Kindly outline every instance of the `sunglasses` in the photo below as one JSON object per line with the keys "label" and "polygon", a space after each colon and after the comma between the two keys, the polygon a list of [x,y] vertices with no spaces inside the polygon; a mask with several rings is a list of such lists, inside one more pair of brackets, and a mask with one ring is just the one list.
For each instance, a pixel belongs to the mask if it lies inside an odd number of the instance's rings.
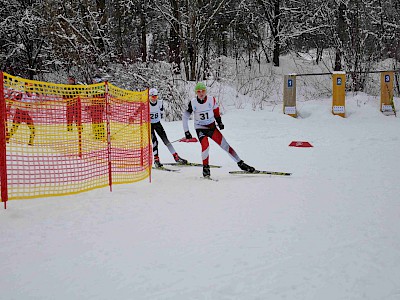
{"label": "sunglasses", "polygon": [[197,90],[196,93],[201,93],[206,92],[206,90]]}

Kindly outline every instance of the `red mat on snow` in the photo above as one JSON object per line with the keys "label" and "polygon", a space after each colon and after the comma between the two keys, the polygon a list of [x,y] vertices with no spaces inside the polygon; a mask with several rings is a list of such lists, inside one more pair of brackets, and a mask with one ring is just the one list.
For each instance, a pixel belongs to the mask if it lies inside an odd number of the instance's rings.
{"label": "red mat on snow", "polygon": [[303,141],[292,141],[289,145],[289,146],[294,147],[313,147],[309,142]]}

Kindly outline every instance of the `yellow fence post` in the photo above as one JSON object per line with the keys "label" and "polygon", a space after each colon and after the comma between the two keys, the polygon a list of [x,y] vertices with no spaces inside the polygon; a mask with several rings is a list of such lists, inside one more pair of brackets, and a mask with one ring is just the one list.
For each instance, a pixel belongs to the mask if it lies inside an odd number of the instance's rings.
{"label": "yellow fence post", "polygon": [[283,111],[284,113],[293,117],[297,117],[296,104],[296,74],[290,74],[288,75],[284,75],[284,79],[283,100]]}
{"label": "yellow fence post", "polygon": [[392,114],[394,113],[394,109],[393,96],[394,96],[393,89],[394,77],[394,73],[393,71],[389,71],[387,72],[381,72],[381,96],[380,107],[380,111],[385,114]]}
{"label": "yellow fence post", "polygon": [[334,115],[338,115],[342,117],[345,117],[345,93],[346,77],[346,73],[342,71],[337,71],[332,73],[333,92],[332,107],[332,112]]}

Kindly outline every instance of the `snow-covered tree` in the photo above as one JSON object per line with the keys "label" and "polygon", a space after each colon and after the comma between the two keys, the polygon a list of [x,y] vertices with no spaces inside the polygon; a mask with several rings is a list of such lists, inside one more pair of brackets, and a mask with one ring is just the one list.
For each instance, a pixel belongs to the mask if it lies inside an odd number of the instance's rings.
{"label": "snow-covered tree", "polygon": [[33,78],[35,74],[40,73],[41,69],[46,62],[46,59],[51,48],[48,39],[48,20],[43,12],[43,2],[37,1],[9,0],[8,1],[0,0],[0,28],[3,28],[0,32],[1,48],[1,68],[17,75]]}

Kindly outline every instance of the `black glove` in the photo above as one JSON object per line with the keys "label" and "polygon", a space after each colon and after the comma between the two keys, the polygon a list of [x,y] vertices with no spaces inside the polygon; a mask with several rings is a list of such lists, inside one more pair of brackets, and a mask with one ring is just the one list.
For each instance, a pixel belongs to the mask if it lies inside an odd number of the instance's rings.
{"label": "black glove", "polygon": [[191,133],[188,131],[186,131],[185,134],[185,138],[187,139],[191,139],[192,137]]}
{"label": "black glove", "polygon": [[216,117],[216,121],[220,130],[223,130],[224,128],[224,123],[223,125],[221,117]]}

